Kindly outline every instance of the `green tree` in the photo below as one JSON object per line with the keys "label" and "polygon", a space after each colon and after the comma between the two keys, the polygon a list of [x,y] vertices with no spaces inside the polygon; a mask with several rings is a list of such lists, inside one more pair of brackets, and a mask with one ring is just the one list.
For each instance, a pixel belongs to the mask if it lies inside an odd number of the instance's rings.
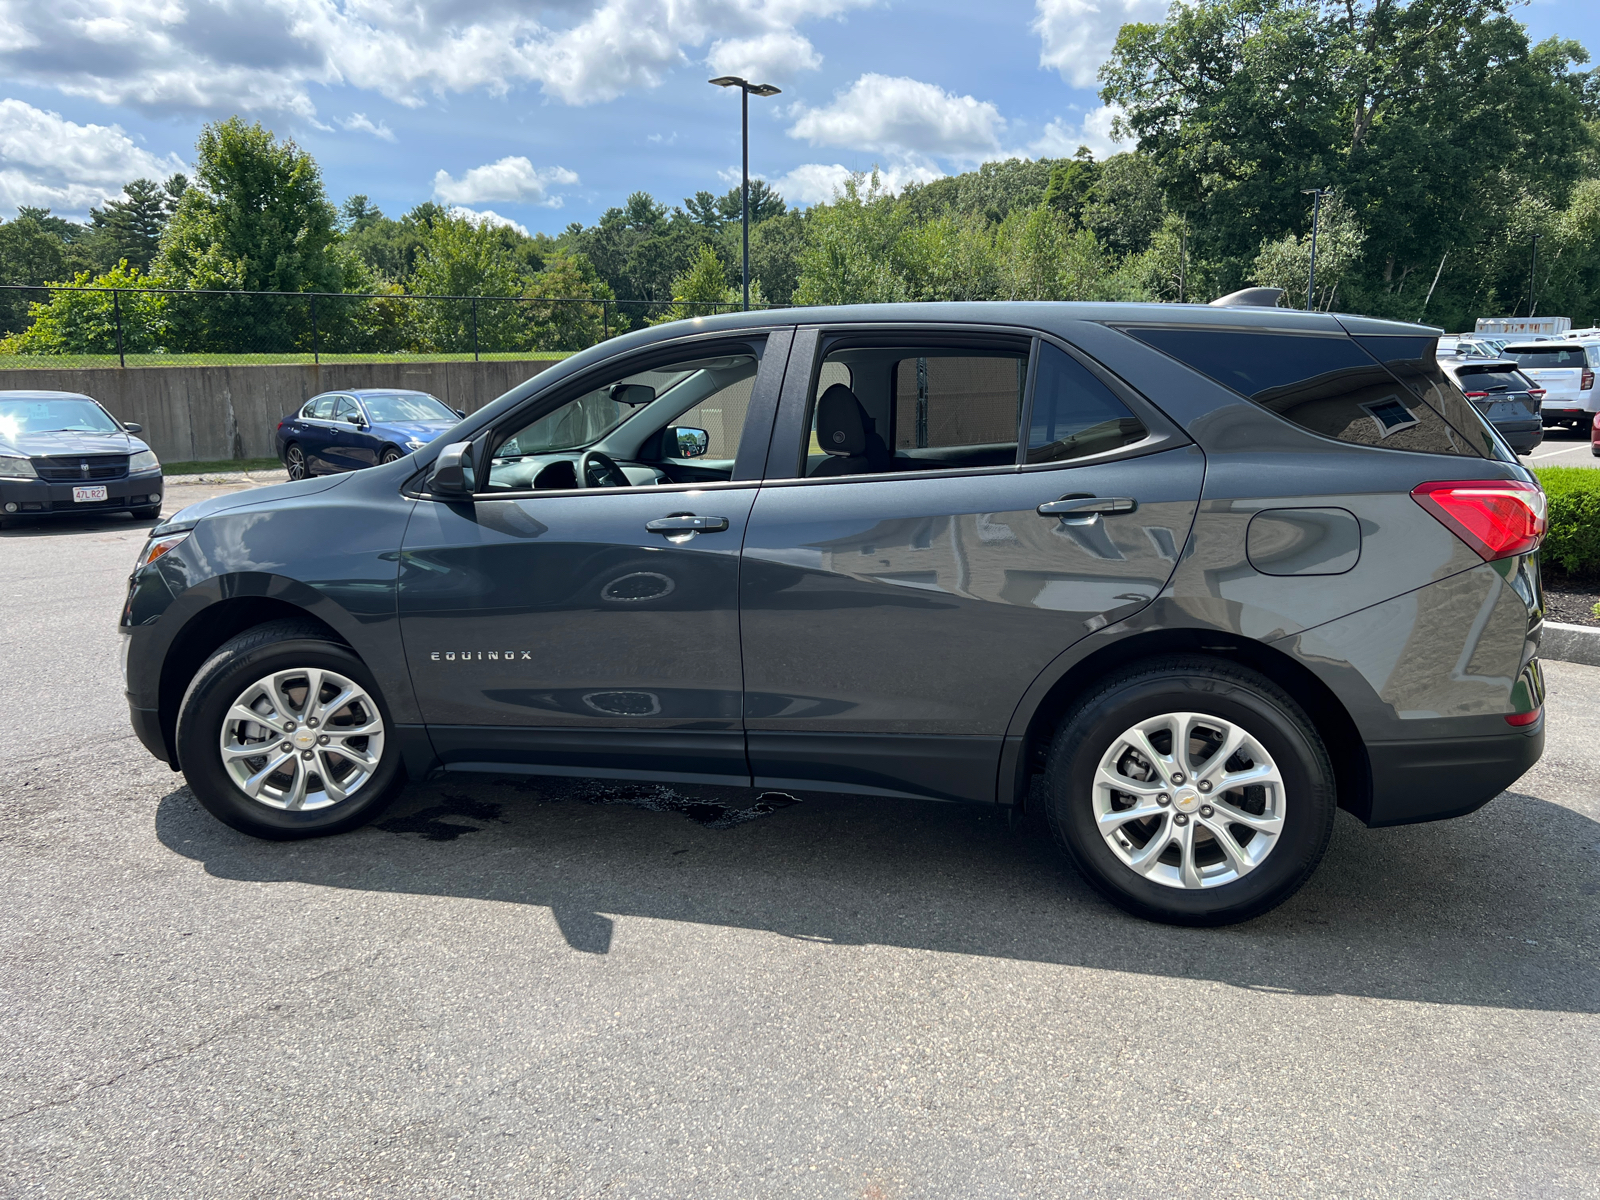
{"label": "green tree", "polygon": [[[236,117],[205,126],[197,142],[196,178],[179,199],[151,271],[166,286],[183,289],[217,289],[256,292],[335,292],[344,290],[354,264],[338,248],[337,213],[326,197],[316,162],[291,141],[279,141],[269,130]],[[310,345],[312,308],[307,301],[287,296],[175,298],[172,312],[174,333],[184,349],[281,351]]]}
{"label": "green tree", "polygon": [[[1325,311],[1332,309],[1345,276],[1360,262],[1365,233],[1354,213],[1336,194],[1323,199],[1317,228],[1315,308]],[[1284,304],[1288,307],[1303,307],[1311,279],[1311,233],[1297,237],[1292,233],[1275,240],[1264,240],[1253,267],[1251,282],[1263,286],[1279,287],[1285,290]]]}
{"label": "green tree", "polygon": [[687,269],[673,280],[673,305],[655,315],[648,323],[657,324],[727,311],[742,302],[740,297],[727,283],[726,270],[720,258],[710,244],[702,244],[696,256]]}
{"label": "green tree", "polygon": [[531,328],[534,348],[542,350],[580,350],[596,344],[606,336],[623,332],[627,326],[626,318],[611,306],[589,302],[614,300],[614,294],[584,255],[557,249],[547,257],[543,268],[531,281],[524,294],[531,301],[526,314]]}
{"label": "green tree", "polygon": [[[17,218],[9,222],[0,222],[0,283],[36,286],[68,277],[69,247],[48,223],[48,210],[22,209]],[[12,290],[0,291],[0,333],[19,332],[28,325],[30,304],[43,301],[41,294]]]}
{"label": "green tree", "polygon": [[1052,170],[1042,201],[1044,205],[1053,208],[1075,223],[1079,222],[1102,173],[1087,146],[1080,146],[1071,160],[1057,164]]}
{"label": "green tree", "polygon": [[158,252],[163,234],[188,181],[182,176],[174,176],[163,185],[146,178],[135,179],[124,187],[122,198],[109,201],[102,208],[89,210],[92,231],[88,239],[97,259],[109,267],[124,261],[142,272],[148,271]]}
{"label": "green tree", "polygon": [[425,301],[422,308],[421,333],[428,348],[440,351],[511,350],[526,348],[526,325],[518,304],[501,298],[520,296],[524,281],[494,228],[482,222],[446,216],[434,220],[419,248],[410,290],[423,295],[481,298],[475,301],[450,299]]}
{"label": "green tree", "polygon": [[884,186],[876,168],[869,176],[860,174],[850,176],[831,204],[815,207],[810,218],[808,244],[799,256],[799,275],[793,302],[805,305],[898,302],[906,299],[910,290],[900,260],[901,236],[910,218]]}
{"label": "green tree", "polygon": [[115,354],[118,350],[118,312],[120,308],[121,348],[126,353],[150,353],[162,347],[166,336],[167,296],[151,290],[156,284],[124,261],[105,274],[93,278],[87,270],[76,275],[68,286],[80,289],[119,289],[117,294],[94,290],[66,290],[54,292],[49,301],[30,304],[31,323],[25,330],[0,340],[0,354],[39,355],[80,354]]}

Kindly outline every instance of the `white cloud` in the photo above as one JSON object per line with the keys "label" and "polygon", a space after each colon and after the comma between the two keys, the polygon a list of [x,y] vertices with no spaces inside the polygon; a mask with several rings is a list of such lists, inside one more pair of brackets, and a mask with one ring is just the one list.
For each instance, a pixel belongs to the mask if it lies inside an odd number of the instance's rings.
{"label": "white cloud", "polygon": [[1169,0],[1036,0],[1036,17],[1031,28],[1042,40],[1040,65],[1059,71],[1064,80],[1075,87],[1085,88],[1095,86],[1100,66],[1109,56],[1121,25],[1132,22],[1158,23],[1166,18]]}
{"label": "white cloud", "polygon": [[[813,163],[799,166],[782,176],[767,181],[791,205],[806,205],[831,202],[835,195],[842,192],[846,181],[853,172],[845,165]],[[910,183],[924,183],[943,177],[943,172],[925,164],[904,163],[887,167],[878,166],[880,184],[888,192],[897,193]]]}
{"label": "white cloud", "polygon": [[492,163],[470,169],[458,180],[442,169],[436,172],[433,182],[433,193],[436,199],[447,205],[467,205],[491,201],[507,201],[559,207],[563,201],[559,195],[549,195],[552,185],[570,186],[579,183],[578,174],[559,166],[537,170],[525,156],[509,156]]}
{"label": "white cloud", "polygon": [[459,219],[464,219],[481,226],[504,227],[512,229],[526,236],[530,233],[527,227],[516,221],[491,210],[476,210],[456,204],[447,210],[450,216]]}
{"label": "white cloud", "polygon": [[589,104],[660,84],[667,72],[708,51],[715,60],[791,71],[815,66],[820,60],[796,25],[832,16],[874,0],[570,0],[248,0],[0,0],[0,72],[9,79],[154,112],[289,112],[306,119],[315,116],[314,88],[344,84],[415,107],[431,96],[482,89],[499,95],[526,83],[567,104]]}
{"label": "white cloud", "polygon": [[739,76],[755,83],[790,80],[798,71],[818,69],[822,61],[809,39],[790,28],[766,32],[756,37],[719,40],[711,45],[706,64],[714,74]]}
{"label": "white cloud", "polygon": [[1032,154],[1045,158],[1071,157],[1080,146],[1088,146],[1096,158],[1102,160],[1110,156],[1133,148],[1134,141],[1118,141],[1112,135],[1112,124],[1121,111],[1114,106],[1105,105],[1086,113],[1080,122],[1073,124],[1058,118],[1048,123],[1041,138],[1030,144],[1029,149]]}
{"label": "white cloud", "polygon": [[392,143],[396,141],[396,136],[386,123],[381,121],[375,124],[363,113],[355,113],[339,121],[340,125],[347,131],[369,133],[381,139]]}
{"label": "white cloud", "polygon": [[795,106],[797,119],[788,134],[817,146],[837,146],[909,159],[934,156],[973,161],[998,152],[1005,121],[992,103],[946,92],[938,86],[903,77],[865,74],[824,108],[811,109]]}
{"label": "white cloud", "polygon": [[0,100],[0,213],[8,214],[19,205],[49,207],[58,215],[85,218],[88,209],[120,195],[126,183],[141,176],[160,180],[187,167],[176,154],[159,157],[139,146],[119,127],[75,123],[16,99]]}

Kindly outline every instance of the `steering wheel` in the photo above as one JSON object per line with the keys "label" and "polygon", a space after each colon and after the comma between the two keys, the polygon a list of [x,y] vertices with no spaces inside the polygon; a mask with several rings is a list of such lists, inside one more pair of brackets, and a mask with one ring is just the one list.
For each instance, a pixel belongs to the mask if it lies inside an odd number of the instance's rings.
{"label": "steering wheel", "polygon": [[631,486],[631,482],[614,460],[598,449],[590,449],[579,458],[577,469],[580,485],[585,488],[622,487]]}

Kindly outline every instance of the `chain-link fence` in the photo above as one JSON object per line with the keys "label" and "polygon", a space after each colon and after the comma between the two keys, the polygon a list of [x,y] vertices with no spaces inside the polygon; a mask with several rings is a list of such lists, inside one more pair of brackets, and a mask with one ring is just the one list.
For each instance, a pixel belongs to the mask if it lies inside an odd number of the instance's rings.
{"label": "chain-link fence", "polygon": [[367,361],[521,359],[563,355],[650,323],[738,310],[738,303],[646,301],[580,297],[419,295],[403,293],[297,293],[0,285],[0,368],[362,362]]}

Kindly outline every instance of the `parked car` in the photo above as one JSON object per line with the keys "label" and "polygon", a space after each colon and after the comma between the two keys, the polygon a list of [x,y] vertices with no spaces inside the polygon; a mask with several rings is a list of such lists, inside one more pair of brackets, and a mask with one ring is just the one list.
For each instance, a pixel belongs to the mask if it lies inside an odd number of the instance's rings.
{"label": "parked car", "polygon": [[277,451],[292,481],[322,474],[348,471],[394,461],[423,447],[459,422],[464,413],[449,407],[429,393],[395,389],[356,389],[319,394],[278,424],[276,433]]}
{"label": "parked car", "polygon": [[1509,344],[1503,352],[1505,358],[1515,361],[1527,376],[1546,391],[1541,411],[1545,425],[1564,426],[1575,431],[1587,430],[1600,406],[1600,392],[1595,388],[1596,370],[1600,365],[1600,344],[1586,344],[1557,339],[1536,342],[1522,341]]}
{"label": "parked car", "polygon": [[87,395],[56,391],[0,390],[0,524],[6,517],[95,512],[131,512],[136,519],[159,518],[164,484],[160,461],[146,443],[134,435],[143,431],[138,423],[118,422],[102,405]]}
{"label": "parked car", "polygon": [[1447,335],[1438,339],[1437,357],[1442,360],[1448,357],[1469,358],[1498,358],[1500,354],[1500,347],[1495,340],[1471,335]]}
{"label": "parked car", "polygon": [[1487,419],[1517,454],[1528,454],[1543,442],[1542,402],[1546,391],[1537,386],[1511,360],[1445,359],[1441,363],[1467,398]]}
{"label": "parked car", "polygon": [[[1301,887],[1328,845],[1336,805],[1377,827],[1474,812],[1535,763],[1543,746],[1539,549],[1545,495],[1434,359],[1437,329],[1289,310],[1120,304],[988,303],[787,309],[663,324],[599,344],[526,381],[405,461],[203,501],[157,527],[138,557],[122,621],[130,715],[140,738],[220,820],[259,838],[298,838],[352,829],[379,814],[404,778],[568,775],[1040,807],[1055,836],[1089,882],[1129,912],[1183,924],[1219,924],[1260,914]],[[1452,867],[1419,859],[1407,888]]]}

